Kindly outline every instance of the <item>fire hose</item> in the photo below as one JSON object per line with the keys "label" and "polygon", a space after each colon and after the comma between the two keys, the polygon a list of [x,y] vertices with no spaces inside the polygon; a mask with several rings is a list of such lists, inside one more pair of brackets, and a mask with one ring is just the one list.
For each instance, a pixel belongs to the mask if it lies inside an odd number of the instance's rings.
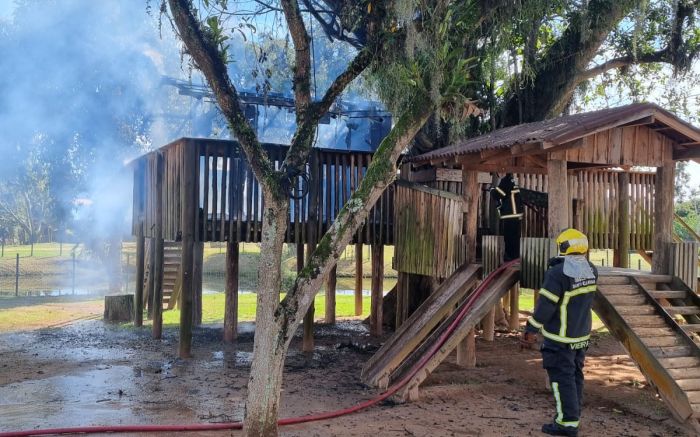
{"label": "fire hose", "polygon": [[[282,426],[298,424],[335,418],[357,412],[375,405],[389,398],[410,382],[415,375],[419,372],[438,351],[452,334],[480,296],[488,287],[503,271],[519,262],[517,258],[502,265],[488,275],[468,298],[455,319],[446,329],[422,358],[418,361],[407,375],[384,392],[376,397],[347,408],[338,410],[282,419],[278,420],[278,425]],[[243,429],[243,422],[166,425],[115,425],[55,428],[0,432],[0,437],[24,437],[45,435],[111,433],[142,432],[180,432],[230,430]]]}

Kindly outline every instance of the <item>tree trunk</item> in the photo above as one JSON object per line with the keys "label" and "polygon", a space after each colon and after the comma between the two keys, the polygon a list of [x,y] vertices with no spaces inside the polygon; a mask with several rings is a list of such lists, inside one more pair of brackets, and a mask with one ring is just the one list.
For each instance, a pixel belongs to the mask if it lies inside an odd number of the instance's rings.
{"label": "tree trunk", "polygon": [[132,320],[134,315],[134,295],[131,294],[127,295],[123,295],[105,296],[105,301],[104,320],[110,322],[127,322]]}
{"label": "tree trunk", "polygon": [[407,113],[402,114],[393,129],[380,145],[362,183],[339,213],[334,223],[321,240],[304,268],[298,275],[294,285],[283,301],[279,302],[281,254],[287,220],[288,204],[273,210],[273,200],[266,195],[259,269],[259,288],[257,300],[255,344],[249,382],[244,427],[247,436],[277,436],[277,418],[284,360],[290,341],[327,275],[337,262],[337,258],[366,218],[369,211],[396,174],[396,164],[401,150],[406,146],[434,109],[433,104],[425,94],[420,94]]}
{"label": "tree trunk", "polygon": [[249,379],[244,428],[247,436],[277,436],[277,421],[284,360],[293,331],[289,332],[288,326],[282,326],[286,318],[273,309],[278,307],[280,299],[282,251],[287,223],[287,204],[275,207],[270,196],[266,196],[261,242],[260,259],[258,270],[258,281],[255,338],[252,365]]}

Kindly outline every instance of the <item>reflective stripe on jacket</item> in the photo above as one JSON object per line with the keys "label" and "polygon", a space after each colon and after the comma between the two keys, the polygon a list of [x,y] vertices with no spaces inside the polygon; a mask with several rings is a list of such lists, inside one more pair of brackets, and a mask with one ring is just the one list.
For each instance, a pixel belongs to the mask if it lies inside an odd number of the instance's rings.
{"label": "reflective stripe on jacket", "polygon": [[591,324],[591,308],[596,288],[597,272],[596,268],[591,265],[596,277],[596,279],[578,279],[567,276],[563,273],[564,257],[550,259],[550,267],[546,272],[533,315],[529,318],[526,330],[532,332],[540,331],[545,338],[562,344],[573,344],[588,340],[590,336]]}
{"label": "reflective stripe on jacket", "polygon": [[523,216],[522,203],[520,195],[520,191],[518,187],[515,183],[512,177],[507,176],[502,178],[498,186],[492,190],[492,194],[499,204],[497,208],[499,212],[500,219],[505,219],[520,218]]}

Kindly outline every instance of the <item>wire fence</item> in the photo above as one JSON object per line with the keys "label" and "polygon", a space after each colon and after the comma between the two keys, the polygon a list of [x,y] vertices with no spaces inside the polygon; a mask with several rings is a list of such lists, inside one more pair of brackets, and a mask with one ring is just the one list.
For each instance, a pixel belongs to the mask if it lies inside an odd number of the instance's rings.
{"label": "wire fence", "polygon": [[[136,273],[136,247],[134,242],[124,242],[121,247],[119,267],[111,266],[82,245],[54,243],[4,246],[0,249],[0,296],[23,296],[102,295],[134,292]],[[226,243],[206,243],[204,249],[203,280],[203,292],[208,293],[224,292],[225,288],[226,254]],[[239,286],[241,291],[253,291],[257,288],[260,248],[258,244],[241,243],[239,250]],[[354,274],[354,247],[350,247],[340,256],[338,269],[339,289],[352,288]],[[297,269],[296,250],[295,245],[285,245],[282,260],[282,289],[287,289],[293,282]],[[362,256],[364,266],[363,273],[369,290],[370,260],[369,248],[365,247]],[[392,247],[387,247],[384,272],[387,278],[396,277],[396,273],[391,267]],[[393,282],[385,281],[385,288],[390,288]],[[114,275],[118,277],[115,284]]]}

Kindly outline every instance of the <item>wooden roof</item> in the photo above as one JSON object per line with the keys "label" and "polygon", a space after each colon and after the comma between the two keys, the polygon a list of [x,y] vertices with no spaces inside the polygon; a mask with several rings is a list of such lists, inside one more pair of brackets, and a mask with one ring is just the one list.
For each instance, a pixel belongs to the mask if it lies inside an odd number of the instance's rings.
{"label": "wooden roof", "polygon": [[478,137],[461,141],[453,145],[414,157],[409,161],[416,163],[458,161],[459,157],[492,150],[495,152],[499,149],[510,149],[522,154],[537,154],[556,150],[586,136],[619,127],[643,125],[667,137],[674,143],[673,160],[696,159],[700,158],[700,129],[682,120],[673,114],[657,105],[649,103],[638,103],[619,107],[565,116],[538,122],[524,124],[501,129]]}

